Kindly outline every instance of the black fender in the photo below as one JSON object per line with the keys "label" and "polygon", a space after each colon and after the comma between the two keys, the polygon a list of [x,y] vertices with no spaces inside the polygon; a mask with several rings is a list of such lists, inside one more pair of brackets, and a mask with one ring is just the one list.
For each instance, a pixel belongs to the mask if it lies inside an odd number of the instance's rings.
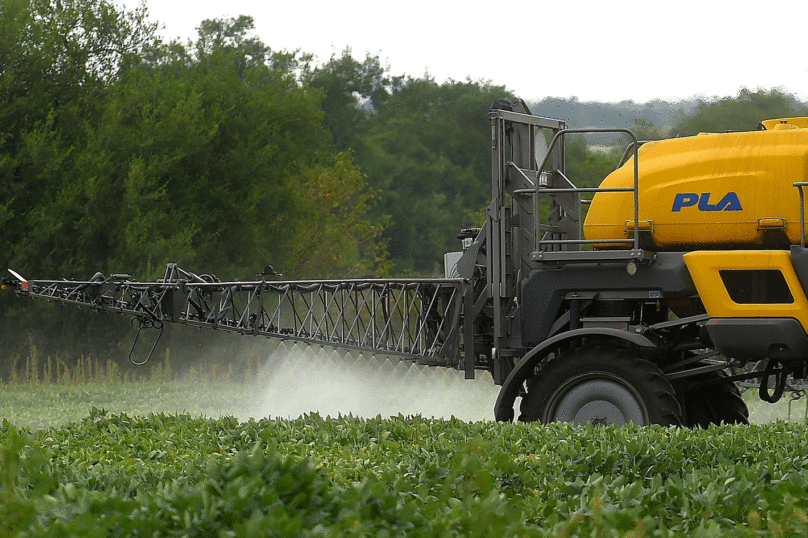
{"label": "black fender", "polygon": [[513,407],[516,399],[524,383],[538,365],[549,353],[554,348],[566,342],[586,337],[602,337],[622,342],[641,348],[641,354],[654,354],[658,347],[650,340],[641,334],[633,333],[622,330],[609,328],[582,328],[561,333],[546,340],[532,349],[520,359],[503,383],[494,408],[495,420],[502,422],[511,422],[514,417]]}

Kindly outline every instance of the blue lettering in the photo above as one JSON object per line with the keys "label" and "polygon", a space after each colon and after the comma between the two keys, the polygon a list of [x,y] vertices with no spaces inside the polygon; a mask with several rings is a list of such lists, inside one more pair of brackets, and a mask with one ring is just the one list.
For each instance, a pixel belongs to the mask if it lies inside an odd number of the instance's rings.
{"label": "blue lettering", "polygon": [[728,192],[716,205],[716,211],[738,211],[742,210],[741,204],[737,194],[734,192]]}
{"label": "blue lettering", "polygon": [[674,199],[672,208],[672,212],[678,212],[684,207],[688,207],[696,205],[699,199],[698,195],[694,193],[681,193],[676,195]]}
{"label": "blue lettering", "polygon": [[699,199],[698,209],[701,211],[717,211],[716,206],[710,205],[709,200],[711,193],[702,193]]}
{"label": "blue lettering", "polygon": [[679,212],[682,208],[695,206],[698,205],[698,210],[707,212],[720,211],[739,211],[743,209],[736,192],[729,192],[722,197],[720,201],[715,204],[710,204],[710,199],[711,193],[702,193],[700,196],[695,193],[680,193],[675,195],[672,208],[672,212]]}

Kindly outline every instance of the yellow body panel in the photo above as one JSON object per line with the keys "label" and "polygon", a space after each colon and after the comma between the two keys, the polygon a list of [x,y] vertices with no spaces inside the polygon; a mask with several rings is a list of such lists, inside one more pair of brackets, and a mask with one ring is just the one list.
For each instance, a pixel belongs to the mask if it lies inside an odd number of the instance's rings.
{"label": "yellow body panel", "polygon": [[[781,250],[756,250],[752,251],[697,251],[688,253],[683,256],[689,272],[710,318],[790,317],[797,319],[804,328],[808,328],[808,301],[791,262],[790,252]],[[782,274],[794,301],[790,303],[756,304],[739,304],[732,300],[719,273],[722,270],[779,270]]]}
{"label": "yellow body panel", "polygon": [[808,118],[804,117],[800,117],[796,118],[786,118],[766,120],[761,122],[761,126],[766,130],[785,129],[808,128]]}
{"label": "yellow body panel", "polygon": [[[646,143],[639,150],[639,219],[652,222],[651,238],[658,248],[679,248],[734,245],[738,247],[764,245],[764,235],[772,231],[771,222],[783,222],[778,232],[786,235],[790,244],[800,241],[799,193],[792,183],[808,180],[808,129],[802,128],[808,120],[798,118],[791,120],[771,120],[770,130],[760,131],[701,135]],[[593,199],[584,224],[584,236],[589,239],[618,239],[632,236],[626,229],[626,221],[634,218],[633,193],[597,193]],[[633,187],[633,158],[602,181],[601,187]]]}

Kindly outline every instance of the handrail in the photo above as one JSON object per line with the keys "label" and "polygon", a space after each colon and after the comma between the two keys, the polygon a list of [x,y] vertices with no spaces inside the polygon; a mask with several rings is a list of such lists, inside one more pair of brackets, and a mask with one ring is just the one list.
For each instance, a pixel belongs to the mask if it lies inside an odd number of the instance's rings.
{"label": "handrail", "polygon": [[[564,129],[557,131],[546,151],[543,159],[538,167],[539,172],[544,169],[556,144],[568,134],[605,133],[624,133],[630,135],[633,141],[634,165],[634,188],[580,188],[576,187],[571,189],[551,189],[543,188],[537,181],[533,190],[539,207],[542,194],[555,194],[579,192],[634,192],[634,235],[632,243],[635,251],[639,251],[639,198],[638,179],[639,175],[638,156],[639,142],[634,132],[626,128],[579,128],[577,129]],[[540,216],[537,215],[534,235],[535,239],[535,250],[540,251],[542,244],[595,244],[597,241],[579,240],[554,240],[542,241],[540,230]],[[630,241],[617,239],[606,241],[610,243],[621,243]]]}
{"label": "handrail", "polygon": [[803,187],[808,186],[808,182],[796,182],[791,185],[798,188],[800,199],[800,217],[801,239],[801,247],[806,247],[805,234],[805,204]]}
{"label": "handrail", "polygon": [[627,162],[629,153],[632,151],[632,148],[637,148],[652,140],[642,140],[635,143],[631,143],[626,146],[616,168],[620,168]]}

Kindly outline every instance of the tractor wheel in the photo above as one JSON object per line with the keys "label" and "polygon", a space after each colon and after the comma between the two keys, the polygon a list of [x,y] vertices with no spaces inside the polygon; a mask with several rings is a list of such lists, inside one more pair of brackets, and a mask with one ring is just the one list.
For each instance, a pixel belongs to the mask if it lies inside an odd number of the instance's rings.
{"label": "tractor wheel", "polygon": [[520,422],[538,421],[545,423],[557,421],[584,424],[590,423],[602,425],[634,423],[638,425],[681,425],[680,407],[673,388],[654,364],[635,355],[629,350],[608,345],[580,347],[544,363],[536,376],[528,380],[528,393],[522,398]]}
{"label": "tractor wheel", "polygon": [[749,413],[740,391],[734,382],[727,380],[724,372],[718,371],[696,376],[695,380],[699,382],[719,380],[690,390],[684,389],[682,393],[682,405],[684,412],[683,422],[686,427],[694,427],[707,428],[711,424],[749,424]]}

